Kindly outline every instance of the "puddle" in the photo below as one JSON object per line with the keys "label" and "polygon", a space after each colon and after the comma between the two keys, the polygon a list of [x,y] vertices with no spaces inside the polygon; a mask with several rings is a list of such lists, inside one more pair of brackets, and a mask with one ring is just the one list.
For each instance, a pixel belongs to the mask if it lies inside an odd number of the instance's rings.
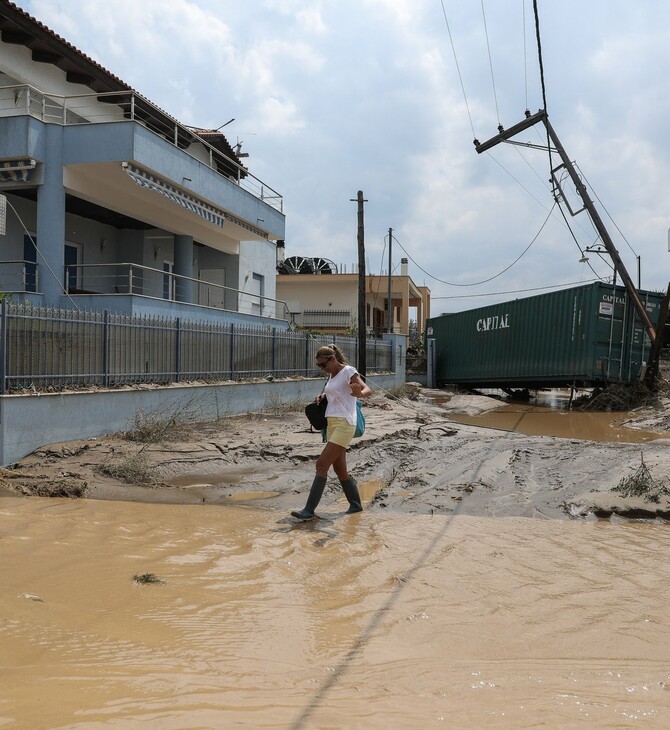
{"label": "puddle", "polygon": [[[428,516],[366,513],[316,529],[283,530],[282,515],[270,510],[113,502],[11,498],[2,501],[2,576],[0,638],[0,726],[20,728],[233,728],[436,728],[666,728],[670,710],[667,603],[670,531],[656,525],[459,517],[449,520]],[[164,583],[139,586],[133,575],[154,573]],[[375,486],[372,480],[359,484],[366,492]]]}
{"label": "puddle", "polygon": [[603,442],[642,443],[658,439],[669,438],[668,434],[631,429],[621,426],[621,423],[633,417],[633,414],[622,412],[599,413],[563,410],[539,405],[529,405],[512,404],[475,416],[449,414],[451,419],[459,423],[521,433],[528,435],[535,435]]}
{"label": "puddle", "polygon": [[239,492],[228,497],[228,501],[248,501],[268,499],[281,495],[281,492],[273,491],[252,491],[248,492]]}
{"label": "puddle", "polygon": [[198,473],[183,474],[165,481],[173,487],[186,488],[207,488],[217,486],[237,486],[246,482],[256,483],[260,481],[266,482],[276,480],[281,472],[287,472],[287,467],[275,464],[267,465],[260,463],[255,463],[248,466],[236,466],[208,474]]}

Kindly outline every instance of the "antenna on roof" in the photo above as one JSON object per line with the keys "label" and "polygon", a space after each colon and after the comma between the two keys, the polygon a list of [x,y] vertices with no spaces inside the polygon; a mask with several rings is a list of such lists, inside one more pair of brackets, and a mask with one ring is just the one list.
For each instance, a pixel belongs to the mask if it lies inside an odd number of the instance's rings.
{"label": "antenna on roof", "polygon": [[236,118],[232,118],[226,122],[216,129],[215,131],[220,131],[221,129],[236,120],[234,119]]}

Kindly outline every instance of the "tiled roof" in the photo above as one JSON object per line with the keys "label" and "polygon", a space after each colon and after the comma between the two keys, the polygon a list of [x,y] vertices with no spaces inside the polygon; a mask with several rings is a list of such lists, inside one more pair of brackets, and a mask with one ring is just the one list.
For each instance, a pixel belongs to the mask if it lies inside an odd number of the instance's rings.
{"label": "tiled roof", "polygon": [[[9,0],[0,0],[0,34],[4,43],[23,45],[31,50],[34,60],[53,64],[65,72],[67,81],[73,83],[87,86],[93,91],[99,93],[122,91],[138,93],[116,76],[38,20]],[[239,163],[239,159],[223,134],[212,130],[199,130],[190,128],[194,133],[212,143],[227,156]],[[172,116],[163,112],[170,119],[177,122]]]}

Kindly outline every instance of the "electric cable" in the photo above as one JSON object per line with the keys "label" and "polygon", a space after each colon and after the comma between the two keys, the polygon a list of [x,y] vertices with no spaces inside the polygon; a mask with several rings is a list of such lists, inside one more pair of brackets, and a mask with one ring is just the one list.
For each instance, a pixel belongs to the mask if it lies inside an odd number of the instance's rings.
{"label": "electric cable", "polygon": [[526,29],[526,0],[521,0],[522,6],[523,51],[524,59],[524,79],[525,101],[525,108],[528,109],[528,73],[527,52]]}
{"label": "electric cable", "polygon": [[436,300],[444,300],[483,297],[522,293],[561,288],[581,284],[592,283],[603,280],[600,277],[592,280],[583,281],[577,281],[546,286],[496,292],[491,292],[479,294],[468,294],[448,296],[431,296],[431,301]]}
{"label": "electric cable", "polygon": [[586,177],[583,172],[579,169],[580,174],[590,189],[592,193],[605,212],[609,219],[613,224],[634,256],[638,256],[637,252],[633,248],[611,215],[606,207],[598,196],[595,190]]}
{"label": "electric cable", "polygon": [[444,0],[440,0],[444,18],[448,33],[460,84],[469,121],[473,137],[473,139],[476,138],[476,135],[464,85],[452,35],[444,3]]}
{"label": "electric cable", "polygon": [[481,0],[481,5],[484,28],[487,48],[493,93],[494,101],[499,128],[502,132],[502,127],[500,117],[496,89],[490,45],[487,26],[484,4],[484,0]]}
{"label": "electric cable", "polygon": [[[534,16],[539,68],[542,97],[543,109],[548,118],[548,112],[546,94],[546,87],[545,83],[541,41],[538,7],[537,6],[537,0],[533,0]],[[551,141],[549,133],[549,128],[545,124],[546,130],[547,147],[549,163],[549,169],[553,170]]]}
{"label": "electric cable", "polygon": [[476,286],[482,284],[487,283],[500,276],[514,266],[527,252],[535,242],[541,233],[552,214],[554,206],[557,204],[554,202],[539,230],[524,250],[515,260],[502,270],[493,276],[479,282],[467,283],[454,283],[443,280],[431,274],[419,265],[411,256],[397,238],[393,236],[394,239],[412,262],[425,274],[437,282],[451,286],[464,287]]}
{"label": "electric cable", "polygon": [[[572,237],[579,251],[583,256],[583,251],[573,232],[569,222],[561,206],[557,205],[559,210],[564,219],[566,226]],[[589,260],[585,262],[588,266],[596,277],[602,280],[606,278],[598,274],[593,268]]]}

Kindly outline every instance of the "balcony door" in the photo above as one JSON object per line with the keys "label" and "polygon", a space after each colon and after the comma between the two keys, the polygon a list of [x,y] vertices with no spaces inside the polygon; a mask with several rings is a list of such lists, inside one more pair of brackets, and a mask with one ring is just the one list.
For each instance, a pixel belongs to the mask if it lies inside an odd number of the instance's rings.
{"label": "balcony door", "polygon": [[81,247],[77,244],[65,242],[64,251],[64,261],[66,276],[66,280],[67,292],[72,293],[79,289],[79,271],[76,266],[81,262]]}
{"label": "balcony door", "polygon": [[25,292],[37,292],[37,240],[36,236],[24,235],[23,259],[24,261],[24,281],[23,283]]}

